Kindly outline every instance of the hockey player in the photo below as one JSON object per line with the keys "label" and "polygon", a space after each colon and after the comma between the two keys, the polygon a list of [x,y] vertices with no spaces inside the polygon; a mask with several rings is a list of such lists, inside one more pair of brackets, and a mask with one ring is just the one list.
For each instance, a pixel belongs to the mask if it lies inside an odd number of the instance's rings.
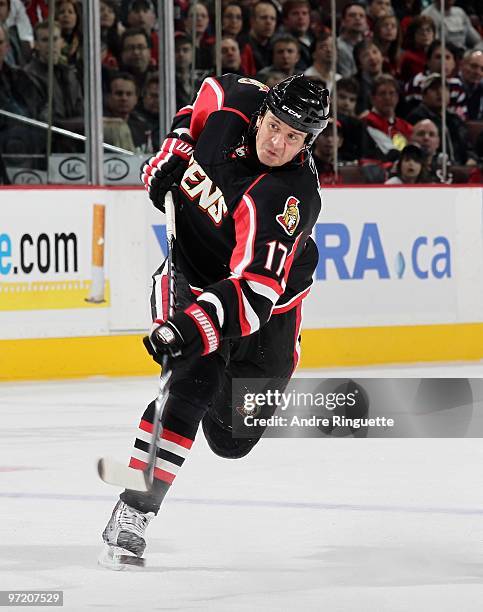
{"label": "hockey player", "polygon": [[[204,80],[193,105],[179,110],[159,153],[143,167],[142,179],[155,206],[163,210],[164,194],[176,184],[176,260],[177,312],[166,321],[166,305],[162,303],[163,267],[153,276],[153,328],[145,344],[156,362],[168,353],[173,367],[169,396],[162,418],[162,432],[158,445],[153,491],[146,493],[124,490],[102,535],[106,545],[100,564],[119,570],[121,561],[131,554],[133,563],[143,556],[145,545],[144,533],[191,449],[200,421],[209,446],[217,455],[231,459],[245,456],[258,441],[262,431],[251,437],[233,437],[231,385],[234,378],[261,378],[273,380],[273,387],[284,390],[298,362],[302,301],[309,291],[318,256],[314,241],[310,237],[321,208],[318,180],[310,149],[317,135],[326,127],[329,113],[328,93],[301,75],[290,77],[270,89],[257,81],[231,74]],[[144,469],[147,465],[155,402],[151,403],[142,416],[129,465],[134,469]]]}

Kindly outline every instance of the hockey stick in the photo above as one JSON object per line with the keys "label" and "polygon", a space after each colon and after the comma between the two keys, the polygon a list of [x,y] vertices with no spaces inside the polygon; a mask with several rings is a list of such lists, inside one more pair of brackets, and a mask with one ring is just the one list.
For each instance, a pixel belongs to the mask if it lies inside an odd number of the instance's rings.
{"label": "hockey stick", "polygon": [[[97,468],[100,478],[106,483],[132,490],[143,492],[152,491],[157,454],[157,442],[161,434],[162,427],[161,422],[162,415],[169,395],[169,385],[172,371],[169,365],[168,356],[164,355],[162,359],[162,372],[160,379],[158,395],[155,400],[153,420],[153,428],[151,436],[150,448],[147,466],[144,470],[134,469],[110,457],[104,457],[98,460]],[[168,254],[167,258],[168,268],[168,316],[171,317],[174,313],[176,297],[175,275],[173,259],[173,250],[176,237],[174,206],[172,193],[168,192],[165,199],[167,242]]]}

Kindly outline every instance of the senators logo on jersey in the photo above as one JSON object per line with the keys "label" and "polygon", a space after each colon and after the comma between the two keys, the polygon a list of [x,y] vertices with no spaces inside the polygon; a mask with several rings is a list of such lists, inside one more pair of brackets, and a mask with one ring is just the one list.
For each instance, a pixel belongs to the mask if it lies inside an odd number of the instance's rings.
{"label": "senators logo on jersey", "polygon": [[294,233],[299,224],[300,220],[300,213],[298,208],[299,200],[293,196],[289,196],[286,201],[283,214],[277,215],[276,218],[277,222],[280,224],[288,235],[293,236]]}

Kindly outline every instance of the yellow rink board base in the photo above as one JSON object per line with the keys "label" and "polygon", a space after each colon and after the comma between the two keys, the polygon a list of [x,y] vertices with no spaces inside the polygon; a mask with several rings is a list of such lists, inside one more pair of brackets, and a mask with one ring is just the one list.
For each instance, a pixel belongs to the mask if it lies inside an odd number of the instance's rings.
{"label": "yellow rink board base", "polygon": [[[483,323],[469,324],[328,329],[304,330],[302,341],[301,368],[322,368],[397,363],[447,361],[475,361],[483,358]],[[99,375],[114,376],[148,375],[157,373],[159,368],[146,353],[140,335],[85,337],[50,339],[0,340],[0,381],[82,377]]]}

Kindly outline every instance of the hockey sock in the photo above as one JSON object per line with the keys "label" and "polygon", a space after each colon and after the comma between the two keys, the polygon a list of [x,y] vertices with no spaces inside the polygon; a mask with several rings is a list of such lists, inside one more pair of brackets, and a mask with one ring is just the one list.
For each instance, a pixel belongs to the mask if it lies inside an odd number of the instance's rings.
{"label": "hockey sock", "polygon": [[[176,411],[172,410],[173,403],[178,403],[175,398],[170,398],[163,417],[163,426],[161,435],[158,441],[157,458],[154,473],[154,481],[153,490],[149,493],[141,493],[137,491],[125,490],[120,497],[126,504],[143,512],[152,512],[157,513],[164,498],[186,458],[191,448],[203,413],[197,410],[183,411],[188,413],[191,418],[181,421],[173,412],[179,413],[179,403]],[[141,419],[133,448],[129,466],[135,469],[145,469],[148,463],[154,412],[154,400],[147,408]]]}

